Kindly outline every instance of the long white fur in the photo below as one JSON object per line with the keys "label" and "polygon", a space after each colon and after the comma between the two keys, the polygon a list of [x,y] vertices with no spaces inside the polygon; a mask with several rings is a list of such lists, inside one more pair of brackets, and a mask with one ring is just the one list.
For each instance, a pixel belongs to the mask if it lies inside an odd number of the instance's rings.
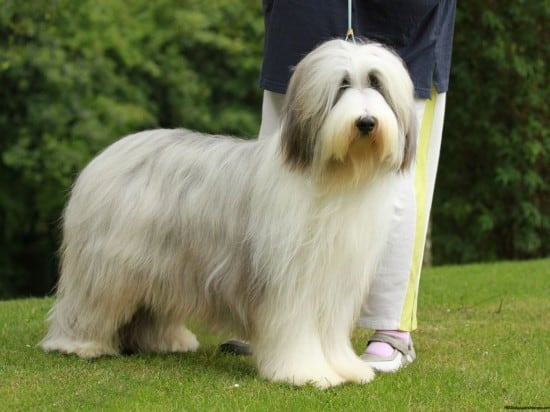
{"label": "long white fur", "polygon": [[[403,65],[393,53],[376,44],[355,45],[337,40],[322,44],[297,66],[290,85],[281,131],[270,139],[247,141],[180,130],[152,130],[125,137],[107,148],[85,168],[74,185],[64,216],[61,274],[56,302],[49,315],[50,328],[41,345],[44,350],[71,353],[87,358],[119,354],[122,350],[167,352],[196,350],[199,342],[185,326],[187,319],[198,318],[214,326],[228,328],[250,341],[261,377],[301,385],[310,382],[322,388],[349,381],[365,383],[374,378],[373,370],[353,353],[349,336],[389,232],[397,175],[410,164],[415,139],[412,84]],[[357,119],[368,114],[378,119],[375,130],[365,136],[356,127]],[[368,73],[378,73],[382,89],[368,86]],[[349,80],[349,87],[341,91],[342,75]],[[295,139],[306,128],[307,139]]]}

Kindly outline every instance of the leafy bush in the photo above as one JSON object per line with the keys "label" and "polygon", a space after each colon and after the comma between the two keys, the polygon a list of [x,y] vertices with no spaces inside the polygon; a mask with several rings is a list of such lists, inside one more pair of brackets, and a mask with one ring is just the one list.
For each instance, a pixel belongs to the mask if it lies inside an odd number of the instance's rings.
{"label": "leafy bush", "polygon": [[209,2],[186,0],[133,1],[101,0],[75,2],[68,0],[23,2],[6,0],[0,5],[0,38],[8,40],[0,45],[0,129],[2,133],[0,144],[0,237],[2,244],[0,259],[0,297],[22,294],[42,294],[51,288],[57,277],[55,252],[58,241],[58,218],[75,175],[94,154],[121,135],[152,127],[186,127],[203,131],[231,133],[252,137],[258,127],[261,96],[257,83],[262,46],[263,24],[259,2],[230,0]]}
{"label": "leafy bush", "polygon": [[475,0],[464,0],[459,3],[456,27],[451,84],[448,96],[445,130],[438,180],[433,209],[433,248],[436,262],[460,262],[477,260],[516,259],[550,255],[550,221],[550,167],[548,155],[550,151],[550,138],[548,124],[550,118],[548,70],[545,64],[550,60],[549,45],[546,28],[550,12],[549,1],[533,2],[529,1],[501,2],[495,0],[484,2],[482,7]]}
{"label": "leafy bush", "polygon": [[[186,127],[212,133],[230,133],[242,136],[255,135],[259,122],[261,95],[257,82],[261,59],[263,27],[259,0],[156,0],[81,0],[43,0],[29,1],[3,0],[0,4],[0,126],[0,297],[47,294],[57,279],[56,251],[59,240],[59,217],[74,177],[91,157],[121,135],[152,127]],[[474,0],[461,0],[458,10],[453,68],[441,162],[433,212],[433,254],[435,263],[540,256],[549,255],[549,184],[548,87],[546,64],[549,58],[545,27],[549,12],[548,1],[485,2],[481,8]]]}

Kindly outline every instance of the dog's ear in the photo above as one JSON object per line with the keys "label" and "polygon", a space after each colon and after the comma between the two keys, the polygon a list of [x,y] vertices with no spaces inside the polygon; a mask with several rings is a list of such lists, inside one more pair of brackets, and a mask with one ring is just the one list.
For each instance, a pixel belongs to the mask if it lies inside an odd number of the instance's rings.
{"label": "dog's ear", "polygon": [[418,122],[414,105],[413,105],[410,111],[408,126],[405,131],[404,154],[400,169],[403,172],[408,170],[412,165],[416,156],[416,151],[419,129]]}
{"label": "dog's ear", "polygon": [[283,110],[281,136],[281,149],[285,163],[292,169],[305,170],[310,167],[314,159],[316,127],[312,118],[304,115],[304,101],[307,97],[302,93],[297,92],[300,74],[297,70],[293,75],[286,94],[286,98]]}

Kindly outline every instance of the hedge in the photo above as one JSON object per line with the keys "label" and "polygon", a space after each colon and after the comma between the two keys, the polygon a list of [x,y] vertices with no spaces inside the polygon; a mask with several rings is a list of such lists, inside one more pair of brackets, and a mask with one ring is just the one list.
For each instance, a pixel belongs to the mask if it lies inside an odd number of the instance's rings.
{"label": "hedge", "polygon": [[[263,33],[261,2],[254,0],[221,0],[215,1],[181,0],[134,1],[112,0],[39,0],[31,2],[4,0],[0,5],[0,241],[0,298],[49,293],[58,277],[56,252],[59,242],[59,216],[75,176],[94,154],[122,135],[146,128],[181,126],[207,132],[253,137],[259,126],[261,95],[257,82],[261,60]],[[546,63],[549,59],[549,40],[543,24],[549,19],[549,1],[508,3],[488,0],[481,9],[474,0],[461,0],[458,10],[452,73],[440,169],[433,209],[433,260],[439,263],[549,256],[549,186],[548,85]]]}

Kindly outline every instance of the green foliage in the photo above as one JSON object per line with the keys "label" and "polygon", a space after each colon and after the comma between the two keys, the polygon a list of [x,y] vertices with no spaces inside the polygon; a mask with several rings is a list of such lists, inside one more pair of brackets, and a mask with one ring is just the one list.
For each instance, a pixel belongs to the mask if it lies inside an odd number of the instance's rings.
{"label": "green foliage", "polygon": [[548,70],[546,65],[550,58],[550,47],[547,28],[550,11],[550,0],[534,1],[500,2],[495,0],[484,2],[482,8],[475,0],[464,0],[459,3],[456,26],[451,84],[448,95],[446,121],[438,180],[433,209],[433,249],[436,262],[484,260],[505,258],[514,259],[550,255],[550,249],[550,179],[550,134],[547,123],[550,118]]}
{"label": "green foliage", "polygon": [[[74,178],[91,157],[121,135],[152,127],[185,127],[207,132],[254,136],[259,123],[261,93],[257,85],[262,50],[263,24],[259,0],[155,0],[82,0],[42,0],[30,1],[3,0],[0,6],[0,296],[41,295],[50,291],[57,277],[55,250],[59,242],[59,217]],[[433,212],[433,251],[435,263],[442,262],[546,256],[550,253],[549,184],[548,82],[546,65],[550,48],[545,28],[550,12],[550,1],[485,2],[482,8],[474,0],[459,1],[453,67],[440,169]]]}
{"label": "green foliage", "polygon": [[57,276],[54,252],[58,243],[58,219],[68,191],[77,173],[94,154],[121,135],[152,127],[184,127],[210,132],[253,136],[258,126],[261,95],[256,83],[261,59],[263,24],[259,2],[232,0],[205,2],[195,0],[123,1],[119,0],[75,1],[66,0],[22,2],[14,0],[4,0],[0,6],[0,129],[2,133],[0,144],[0,243],[0,298],[20,294],[43,294],[51,288]]}

